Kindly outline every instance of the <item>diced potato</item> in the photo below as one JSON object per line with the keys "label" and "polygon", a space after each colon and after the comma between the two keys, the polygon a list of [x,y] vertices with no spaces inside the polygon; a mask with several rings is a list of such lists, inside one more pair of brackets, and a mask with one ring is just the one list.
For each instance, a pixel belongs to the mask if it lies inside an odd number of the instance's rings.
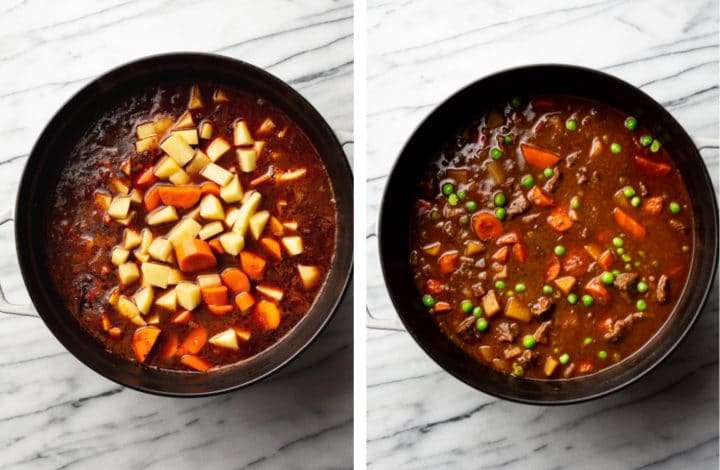
{"label": "diced potato", "polygon": [[207,121],[201,124],[199,133],[201,139],[207,140],[211,138],[213,134],[214,129],[212,123]]}
{"label": "diced potato", "polygon": [[198,137],[198,133],[196,129],[184,129],[180,130],[173,130],[170,135],[177,135],[181,137],[187,144],[192,146],[194,145],[198,145],[199,141]]}
{"label": "diced potato", "polygon": [[133,283],[139,279],[140,275],[137,266],[134,262],[127,262],[118,266],[118,274],[120,282],[123,286],[127,286]]}
{"label": "diced potato", "polygon": [[200,216],[205,219],[210,220],[225,220],[225,215],[221,201],[217,197],[212,194],[206,194],[202,199],[200,205]]}
{"label": "diced potato", "polygon": [[118,224],[126,227],[129,226],[132,221],[136,215],[136,211],[131,211],[126,218],[118,219],[115,220]]}
{"label": "diced potato", "polygon": [[228,102],[229,98],[227,94],[224,90],[220,89],[218,89],[214,92],[213,99],[215,103],[219,103]]}
{"label": "diced potato", "polygon": [[301,236],[289,236],[281,238],[281,242],[290,256],[295,256],[301,254],[303,251],[303,244]]}
{"label": "diced potato", "polygon": [[133,251],[133,255],[136,259],[142,263],[150,261],[150,255],[146,253],[142,253],[142,251],[138,249],[137,249]]}
{"label": "diced potato", "polygon": [[173,123],[173,118],[169,117],[165,117],[167,118],[162,118],[158,119],[153,123],[156,135],[161,136]]}
{"label": "diced potato", "polygon": [[158,314],[159,313],[154,313],[154,314],[148,317],[147,318],[146,320],[147,324],[154,325],[156,325],[160,323],[160,318]]}
{"label": "diced potato", "polygon": [[128,158],[121,164],[120,168],[123,174],[127,175],[125,176],[129,176],[132,172],[132,162],[131,158]]}
{"label": "diced potato", "polygon": [[123,239],[123,248],[127,250],[131,250],[140,245],[141,241],[141,236],[136,230],[128,228],[124,230]]}
{"label": "diced potato", "polygon": [[175,124],[174,128],[179,129],[190,128],[195,127],[195,124],[192,115],[189,111],[186,111],[178,120]]}
{"label": "diced potato", "polygon": [[230,151],[231,145],[223,138],[219,136],[214,139],[211,142],[208,146],[206,152],[211,161],[214,162],[221,158],[229,149]]}
{"label": "diced potato", "polygon": [[119,289],[118,287],[114,287],[110,292],[108,295],[107,300],[108,304],[116,307],[119,299],[120,293]]}
{"label": "diced potato", "polygon": [[108,208],[107,212],[109,216],[115,219],[123,219],[128,216],[131,200],[129,196],[115,196],[112,200]]}
{"label": "diced potato", "polygon": [[238,327],[233,328],[236,332],[237,336],[239,340],[248,341],[250,340],[251,336],[251,331],[247,329]]}
{"label": "diced potato", "polygon": [[190,132],[194,133],[194,139],[197,144],[197,135],[196,130],[192,129],[188,131],[173,131],[160,145],[161,149],[176,162],[179,166],[183,166],[191,161],[196,151],[190,146],[190,142],[185,140],[185,135],[180,133]]}
{"label": "diced potato", "polygon": [[320,279],[320,269],[316,266],[311,266],[299,264],[298,263],[297,267],[301,280],[305,289],[311,289],[315,287]]}
{"label": "diced potato", "polygon": [[559,361],[550,356],[548,356],[546,360],[543,368],[544,374],[548,377],[552,376],[554,372],[559,364]]}
{"label": "diced potato", "polygon": [[200,217],[200,208],[198,203],[191,211],[190,211],[185,214],[184,218],[187,218],[192,219],[197,221]]}
{"label": "diced potato", "polygon": [[576,282],[576,278],[573,276],[563,276],[555,279],[554,283],[558,288],[564,295],[568,295],[570,293]]}
{"label": "diced potato", "polygon": [[225,252],[236,257],[244,247],[244,237],[236,232],[226,232],[218,238]]}
{"label": "diced potato", "polygon": [[173,247],[169,240],[162,238],[156,238],[151,244],[148,251],[149,255],[153,258],[159,261],[166,261],[171,253]]}
{"label": "diced potato", "polygon": [[217,274],[206,274],[202,275],[197,275],[197,282],[200,288],[221,286],[222,284],[221,277]]}
{"label": "diced potato", "polygon": [[152,226],[172,222],[178,220],[178,215],[176,209],[172,206],[161,206],[148,214],[146,217],[147,224]]}
{"label": "diced potato", "polygon": [[136,128],[136,134],[138,139],[142,139],[156,135],[155,126],[153,122],[148,122],[140,124]]}
{"label": "diced potato", "polygon": [[290,171],[281,173],[276,176],[276,180],[282,182],[286,182],[298,180],[306,175],[307,171],[304,167]]}
{"label": "diced potato", "polygon": [[251,218],[249,222],[249,228],[251,233],[256,240],[260,238],[265,227],[269,219],[270,215],[268,211],[261,211],[254,214]]}
{"label": "diced potato", "polygon": [[142,288],[134,294],[133,299],[139,310],[142,314],[146,315],[150,312],[154,298],[154,292],[152,286],[147,286]]}
{"label": "diced potato", "polygon": [[138,308],[132,300],[128,297],[124,295],[120,295],[118,299],[117,305],[117,309],[120,315],[128,320],[134,324],[138,326],[142,326],[146,324],[145,320],[141,317],[140,312]]}
{"label": "diced potato", "polygon": [[584,248],[587,253],[590,254],[593,259],[597,261],[600,257],[602,253],[602,249],[597,245],[593,243],[590,243],[586,245],[585,244]]}
{"label": "diced potato", "polygon": [[275,130],[277,126],[276,125],[272,119],[268,117],[263,121],[258,130],[258,134],[262,135],[271,133]]}
{"label": "diced potato", "polygon": [[197,284],[189,282],[180,282],[175,288],[178,303],[183,309],[192,310],[196,308],[201,303],[201,293],[200,288]]}
{"label": "diced potato", "polygon": [[234,131],[234,146],[249,146],[253,145],[254,141],[247,126],[247,122],[243,120],[239,120],[235,122]]}
{"label": "diced potato", "polygon": [[192,218],[188,217],[185,217],[169,231],[167,237],[170,243],[176,248],[182,241],[196,237],[202,228],[201,224]]}
{"label": "diced potato", "polygon": [[168,285],[175,285],[184,280],[184,277],[180,270],[175,268],[171,268],[168,277]]}
{"label": "diced potato", "polygon": [[255,213],[261,202],[262,198],[259,192],[255,191],[245,193],[246,199],[240,208],[233,226],[233,231],[237,232],[244,235],[248,228],[250,219]]}
{"label": "diced potato", "polygon": [[265,296],[277,302],[281,301],[284,295],[284,291],[280,287],[269,285],[264,284],[260,284],[256,286],[256,290]]}
{"label": "diced potato", "polygon": [[153,240],[153,236],[151,231],[146,228],[142,230],[141,235],[140,251],[146,254],[148,253],[149,247]]}
{"label": "diced potato", "polygon": [[281,236],[284,232],[284,228],[282,224],[276,217],[272,216],[270,216],[269,221],[268,221],[270,233],[276,236]]}
{"label": "diced potato", "polygon": [[239,179],[236,174],[227,185],[223,186],[220,190],[220,197],[227,203],[231,203],[240,201],[242,199],[243,193],[242,187]]}
{"label": "diced potato", "polygon": [[164,157],[154,166],[153,173],[155,176],[161,179],[167,179],[174,174],[182,170],[182,169],[175,160],[167,156]]}
{"label": "diced potato", "polygon": [[112,264],[116,266],[120,266],[126,262],[129,256],[130,252],[128,250],[121,248],[117,247],[112,250],[111,260]]}
{"label": "diced potato", "polygon": [[287,127],[284,128],[277,132],[277,136],[279,139],[283,139],[287,133]]}
{"label": "diced potato", "polygon": [[200,174],[207,179],[214,182],[220,186],[225,186],[232,180],[233,174],[221,167],[213,163],[210,163],[201,170]]}
{"label": "diced potato", "polygon": [[156,299],[155,304],[157,306],[163,308],[167,310],[174,311],[177,309],[177,297],[176,288],[173,287],[165,292]]}
{"label": "diced potato", "polygon": [[211,163],[210,159],[203,151],[198,149],[196,152],[194,157],[191,161],[185,168],[186,172],[190,175],[195,175],[201,172],[207,165]]}
{"label": "diced potato", "polygon": [[233,328],[229,328],[211,337],[208,341],[214,346],[235,351],[239,350],[239,346],[236,332]]}
{"label": "diced potato", "polygon": [[149,285],[155,286],[163,289],[167,287],[170,270],[169,266],[152,262],[142,263],[141,269],[145,280]]}
{"label": "diced potato", "polygon": [[138,189],[134,188],[130,191],[129,196],[131,199],[131,203],[139,204],[143,202],[143,195]]}
{"label": "diced potato", "polygon": [[183,170],[179,170],[179,171],[173,174],[169,177],[169,181],[176,185],[184,185],[190,183],[191,179],[189,175]]}
{"label": "diced potato", "polygon": [[258,158],[259,159],[262,155],[265,148],[265,141],[255,141],[253,148],[255,151]]}
{"label": "diced potato", "polygon": [[239,213],[239,208],[234,206],[226,210],[225,224],[229,227],[233,226]]}
{"label": "diced potato", "polygon": [[240,169],[241,171],[246,172],[251,172],[255,171],[257,164],[257,152],[253,149],[237,149],[237,153]]}
{"label": "diced potato", "polygon": [[199,109],[203,107],[203,105],[199,88],[197,85],[194,85],[191,90],[191,96],[189,104],[187,109],[194,110]]}
{"label": "diced potato", "polygon": [[198,233],[198,237],[203,240],[206,240],[222,232],[224,229],[222,222],[217,221],[206,224]]}
{"label": "diced potato", "polygon": [[150,152],[158,148],[158,141],[157,137],[153,135],[154,136],[147,137],[136,141],[135,145],[137,154],[141,154],[145,152]]}
{"label": "diced potato", "polygon": [[441,247],[441,243],[437,241],[435,242],[434,242],[424,246],[423,249],[424,252],[431,256],[436,256],[439,254]]}
{"label": "diced potato", "polygon": [[110,205],[113,197],[105,193],[97,192],[94,194],[96,206],[102,210],[106,211]]}
{"label": "diced potato", "polygon": [[494,290],[490,290],[481,298],[481,305],[484,312],[485,316],[491,317],[502,311],[498,301],[496,294]]}
{"label": "diced potato", "polygon": [[515,297],[510,297],[506,303],[505,312],[505,316],[518,320],[526,322],[530,321],[532,317],[529,307],[523,302],[519,299]]}
{"label": "diced potato", "polygon": [[295,221],[287,221],[289,222],[285,222],[282,224],[285,229],[292,231],[297,231],[298,227],[298,223]]}

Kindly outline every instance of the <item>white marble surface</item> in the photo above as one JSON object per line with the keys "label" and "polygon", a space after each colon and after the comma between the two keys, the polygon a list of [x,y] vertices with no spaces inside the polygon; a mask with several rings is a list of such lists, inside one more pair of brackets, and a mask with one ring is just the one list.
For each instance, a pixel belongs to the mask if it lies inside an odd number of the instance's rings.
{"label": "white marble surface", "polygon": [[[633,1],[562,0],[551,2],[520,0],[438,2],[431,0],[400,2],[368,1],[368,199],[367,224],[374,223],[388,171],[410,132],[437,104],[465,84],[494,71],[524,63],[565,62],[599,68],[635,84],[664,104],[688,131],[696,136],[718,137],[718,7],[716,1],[637,0]],[[642,381],[614,395],[585,404],[552,408],[511,404],[478,392],[444,373],[405,332],[368,332],[368,467],[385,468],[624,469],[717,469],[718,463],[718,297],[716,289],[698,323],[679,349],[664,363]],[[379,316],[395,316],[384,289],[374,240],[368,243],[368,303]],[[702,152],[717,186],[718,148],[703,148]]]}
{"label": "white marble surface", "polygon": [[[0,316],[0,468],[159,468],[348,468],[352,466],[352,362],[352,295],[348,295],[340,311],[318,340],[294,363],[268,380],[231,394],[205,399],[170,399],[146,395],[120,387],[91,371],[63,349],[39,319]],[[0,200],[0,208],[12,205],[28,152],[48,119],[74,92],[107,69],[142,56],[171,51],[199,51],[220,53],[254,63],[289,82],[313,103],[335,129],[351,129],[353,105],[353,6],[351,1],[230,1],[102,1],[60,2],[49,0],[6,0],[0,3]],[[28,301],[17,266],[11,224],[0,227],[0,282],[12,301]]]}

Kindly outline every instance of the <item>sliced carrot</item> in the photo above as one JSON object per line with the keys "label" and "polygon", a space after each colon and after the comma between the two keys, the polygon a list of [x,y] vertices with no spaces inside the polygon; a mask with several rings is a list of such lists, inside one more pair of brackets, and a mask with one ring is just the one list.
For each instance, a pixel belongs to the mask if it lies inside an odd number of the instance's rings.
{"label": "sliced carrot", "polygon": [[452,310],[452,306],[448,302],[440,301],[441,302],[436,302],[436,303],[433,308],[436,313],[440,313],[447,312]]}
{"label": "sliced carrot", "polygon": [[269,237],[265,237],[260,240],[261,245],[265,248],[268,253],[272,255],[274,259],[281,260],[282,258],[282,253],[280,243],[276,240]]}
{"label": "sliced carrot", "polygon": [[595,300],[602,304],[607,304],[610,300],[610,293],[604,285],[599,277],[595,277],[588,282],[585,286],[585,290],[593,296]]}
{"label": "sliced carrot", "polygon": [[510,248],[507,246],[503,246],[497,250],[491,257],[492,261],[503,264],[507,263],[509,256]]}
{"label": "sliced carrot", "polygon": [[216,183],[212,182],[203,182],[200,186],[200,191],[202,195],[206,195],[211,194],[216,196],[220,196],[220,187]]}
{"label": "sliced carrot", "polygon": [[192,318],[192,312],[189,310],[183,310],[172,317],[171,322],[171,323],[176,324],[187,324]]}
{"label": "sliced carrot", "polygon": [[206,304],[211,305],[226,305],[228,302],[228,290],[226,286],[214,286],[212,287],[205,287],[201,288],[201,292],[203,300]]}
{"label": "sliced carrot", "polygon": [[544,278],[545,282],[550,282],[554,280],[559,276],[561,268],[561,264],[559,259],[557,256],[553,255],[550,259],[545,268],[544,274]]}
{"label": "sliced carrot", "polygon": [[663,200],[662,196],[654,196],[656,197],[645,198],[642,202],[641,209],[645,214],[650,215],[657,215],[662,212],[663,204]]}
{"label": "sliced carrot", "polygon": [[514,244],[512,250],[513,256],[519,263],[524,263],[528,260],[529,256],[529,251],[528,246],[522,243]]}
{"label": "sliced carrot", "polygon": [[527,163],[534,166],[542,169],[555,166],[560,161],[560,157],[553,152],[537,147],[526,144],[521,144],[521,151]]}
{"label": "sliced carrot", "polygon": [[149,166],[145,169],[134,178],[133,185],[136,188],[144,190],[148,188],[156,182],[157,182],[157,179],[153,172],[153,166]]}
{"label": "sliced carrot", "polygon": [[179,243],[175,248],[175,253],[177,261],[181,271],[191,273],[199,272],[216,266],[217,261],[208,244],[202,240],[194,238],[188,238]]}
{"label": "sliced carrot", "polygon": [[211,363],[199,357],[192,355],[188,354],[183,356],[180,361],[184,365],[200,372],[207,372],[212,365]]}
{"label": "sliced carrot", "polygon": [[144,205],[147,212],[150,212],[155,209],[161,205],[161,201],[159,191],[160,186],[154,186],[145,193],[144,198]]}
{"label": "sliced carrot", "polygon": [[536,206],[540,208],[549,208],[554,207],[555,204],[552,198],[536,185],[528,192],[528,199]]}
{"label": "sliced carrot", "polygon": [[610,250],[605,250],[598,258],[598,264],[602,269],[607,270],[611,268],[614,261],[614,256]]}
{"label": "sliced carrot", "polygon": [[250,251],[243,251],[240,253],[241,269],[247,274],[250,279],[258,281],[263,279],[266,266],[266,260],[260,256]]}
{"label": "sliced carrot", "polygon": [[428,279],[424,284],[424,291],[429,294],[434,295],[444,292],[445,288],[443,283],[439,280],[435,279]]}
{"label": "sliced carrot", "polygon": [[208,309],[212,314],[220,316],[224,315],[231,312],[234,308],[233,306],[228,304],[220,305],[209,304]]}
{"label": "sliced carrot", "polygon": [[235,303],[238,308],[242,313],[248,310],[255,304],[255,300],[252,295],[248,292],[242,292],[235,296]]}
{"label": "sliced carrot", "polygon": [[218,254],[224,254],[225,252],[219,239],[214,239],[207,243],[213,251]]}
{"label": "sliced carrot", "polygon": [[563,232],[568,230],[572,227],[573,223],[572,219],[569,216],[566,208],[562,207],[558,207],[552,211],[550,215],[546,218],[548,224],[550,225],[552,229],[558,232]]}
{"label": "sliced carrot", "polygon": [[276,330],[280,324],[281,318],[281,312],[279,308],[275,303],[265,300],[260,300],[256,305],[254,311],[254,316],[257,322],[266,330]]}
{"label": "sliced carrot", "polygon": [[255,187],[256,187],[271,180],[272,175],[268,172],[268,173],[262,175],[250,181],[250,186]]}
{"label": "sliced carrot", "polygon": [[207,341],[207,331],[202,324],[197,324],[197,326],[190,331],[177,352],[182,355],[187,353],[194,354],[198,353],[205,345]]}
{"label": "sliced carrot", "polygon": [[652,175],[657,176],[664,176],[670,173],[671,169],[672,169],[670,165],[665,163],[659,162],[645,158],[641,156],[635,156],[634,159],[639,168]]}
{"label": "sliced carrot", "polygon": [[445,274],[449,274],[455,271],[458,265],[459,261],[459,251],[454,250],[443,253],[438,259],[438,266],[440,273]]}
{"label": "sliced carrot", "polygon": [[519,243],[521,240],[521,236],[515,231],[510,231],[497,238],[496,243],[498,245],[509,245]]}
{"label": "sliced carrot", "polygon": [[161,331],[160,329],[154,326],[144,326],[137,329],[133,335],[132,344],[136,359],[141,363],[144,363],[147,357],[151,351]]}
{"label": "sliced carrot", "polygon": [[168,359],[174,356],[177,351],[178,347],[178,338],[176,334],[172,334],[165,335],[159,354],[160,358],[164,359]]}
{"label": "sliced carrot", "polygon": [[502,235],[503,230],[501,221],[493,214],[489,212],[479,212],[472,217],[472,224],[473,230],[478,238],[483,241],[488,241],[494,239],[496,239]]}
{"label": "sliced carrot", "polygon": [[161,201],[166,205],[185,209],[193,207],[199,200],[202,194],[199,187],[190,185],[182,185],[180,186],[160,186],[158,191]]}
{"label": "sliced carrot", "polygon": [[230,290],[235,294],[243,292],[248,292],[250,289],[250,282],[246,274],[237,268],[227,268],[221,275],[221,279]]}
{"label": "sliced carrot", "polygon": [[646,234],[646,229],[630,215],[618,208],[614,208],[613,212],[614,220],[618,226],[636,238],[641,240],[645,238]]}
{"label": "sliced carrot", "polygon": [[562,271],[572,276],[580,276],[587,272],[587,269],[592,260],[589,254],[582,248],[573,248],[568,250],[567,254],[563,257],[562,264]]}

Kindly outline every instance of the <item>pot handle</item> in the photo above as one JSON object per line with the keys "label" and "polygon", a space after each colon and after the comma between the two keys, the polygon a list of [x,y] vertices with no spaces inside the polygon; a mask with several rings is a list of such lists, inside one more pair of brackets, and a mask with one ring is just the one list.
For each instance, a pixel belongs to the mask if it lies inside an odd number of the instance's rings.
{"label": "pot handle", "polygon": [[697,147],[700,149],[705,148],[720,148],[720,139],[712,137],[692,136],[692,139]]}
{"label": "pot handle", "polygon": [[[0,285],[0,313],[12,314],[14,315],[23,316],[38,317],[38,314],[36,313],[32,304],[22,305],[10,303],[6,298]],[[10,209],[5,209],[0,212],[0,226],[7,222],[14,220],[12,213]]]}
{"label": "pot handle", "polygon": [[[366,304],[366,311],[367,317],[366,322],[367,328],[375,330],[398,331],[406,331],[403,325],[398,318],[382,318],[374,316],[368,306]],[[377,236],[377,230],[375,225],[371,224],[367,230],[366,241]]]}

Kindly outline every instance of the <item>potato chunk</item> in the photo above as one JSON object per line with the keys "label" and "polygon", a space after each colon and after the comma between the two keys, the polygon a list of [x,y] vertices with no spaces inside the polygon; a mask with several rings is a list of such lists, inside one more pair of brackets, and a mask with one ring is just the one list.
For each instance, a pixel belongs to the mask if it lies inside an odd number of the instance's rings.
{"label": "potato chunk", "polygon": [[289,236],[281,238],[281,242],[290,256],[295,256],[301,254],[303,251],[303,244],[301,236]]}
{"label": "potato chunk", "polygon": [[108,208],[107,212],[109,216],[115,219],[124,219],[128,216],[131,200],[130,196],[115,196],[112,200]]}
{"label": "potato chunk", "polygon": [[247,125],[247,122],[243,120],[239,120],[235,122],[234,133],[234,146],[249,146],[253,145],[254,141]]}
{"label": "potato chunk", "polygon": [[224,251],[229,254],[235,256],[240,253],[244,247],[244,237],[236,232],[227,232],[220,236],[219,239]]}
{"label": "potato chunk", "polygon": [[136,325],[141,326],[145,325],[146,323],[142,317],[138,308],[134,302],[128,297],[124,295],[120,295],[118,299],[117,305],[117,309],[120,315]]}
{"label": "potato chunk", "polygon": [[149,213],[146,218],[147,225],[153,226],[171,222],[178,220],[178,216],[177,212],[175,208],[171,206],[162,206]]}
{"label": "potato chunk", "polygon": [[573,276],[564,276],[557,278],[554,282],[555,284],[561,292],[565,295],[569,294],[576,283],[576,278]]}
{"label": "potato chunk", "polygon": [[162,238],[156,238],[151,244],[148,250],[149,255],[153,258],[159,261],[167,261],[169,256],[172,251],[172,245],[169,240]]}
{"label": "potato chunk", "polygon": [[231,147],[229,143],[225,139],[221,137],[215,137],[208,146],[206,152],[211,161],[214,162],[221,158]]}
{"label": "potato chunk", "polygon": [[220,198],[227,203],[232,203],[237,202],[241,200],[243,196],[243,192],[241,184],[239,179],[236,174],[229,183],[220,189]]}
{"label": "potato chunk", "polygon": [[189,282],[180,282],[175,288],[178,303],[183,309],[192,310],[196,308],[201,302],[201,293],[200,288],[197,284]]}
{"label": "potato chunk", "polygon": [[157,306],[163,308],[167,310],[174,311],[177,309],[177,298],[176,287],[168,290],[158,297],[154,304]]}
{"label": "potato chunk", "polygon": [[208,341],[214,346],[235,351],[239,350],[239,346],[235,329],[229,328],[211,337]]}
{"label": "potato chunk", "polygon": [[150,312],[154,298],[154,292],[152,286],[147,286],[142,288],[134,294],[133,299],[139,310],[142,314],[146,315]]}
{"label": "potato chunk", "polygon": [[311,289],[315,287],[320,279],[320,269],[316,266],[311,266],[299,264],[298,263],[297,267],[302,283],[305,289]]}
{"label": "potato chunk", "polygon": [[127,286],[133,283],[139,279],[140,274],[138,270],[137,265],[133,262],[127,262],[118,266],[118,274],[120,282],[123,286]]}
{"label": "potato chunk", "polygon": [[257,152],[253,149],[238,149],[236,153],[237,153],[240,169],[242,171],[247,173],[255,171],[257,164]]}
{"label": "potato chunk", "polygon": [[516,319],[521,321],[528,322],[532,319],[532,315],[528,306],[516,297],[510,297],[506,303],[505,312],[505,316]]}
{"label": "potato chunk", "polygon": [[259,240],[269,219],[270,215],[268,211],[259,211],[254,214],[251,218],[249,222],[249,228],[251,233],[256,240]]}
{"label": "potato chunk", "polygon": [[[163,141],[160,146],[162,150],[176,162],[179,166],[183,166],[189,162],[193,158],[195,151],[178,131],[173,131],[170,136]],[[195,133],[195,140],[197,143],[197,136]],[[192,132],[196,132],[194,129]]]}
{"label": "potato chunk", "polygon": [[167,287],[170,271],[170,267],[166,265],[150,262],[144,262],[141,267],[144,279],[149,285],[155,286],[163,289]]}
{"label": "potato chunk", "polygon": [[481,298],[481,305],[486,317],[491,317],[502,311],[497,298],[496,294],[494,290],[490,290]]}
{"label": "potato chunk", "polygon": [[221,167],[213,163],[210,163],[201,170],[200,174],[207,179],[214,182],[220,186],[225,186],[232,180],[233,174]]}
{"label": "potato chunk", "polygon": [[200,205],[200,216],[207,220],[216,220],[221,221],[225,219],[225,213],[222,204],[218,198],[212,194],[206,194],[202,199]]}

